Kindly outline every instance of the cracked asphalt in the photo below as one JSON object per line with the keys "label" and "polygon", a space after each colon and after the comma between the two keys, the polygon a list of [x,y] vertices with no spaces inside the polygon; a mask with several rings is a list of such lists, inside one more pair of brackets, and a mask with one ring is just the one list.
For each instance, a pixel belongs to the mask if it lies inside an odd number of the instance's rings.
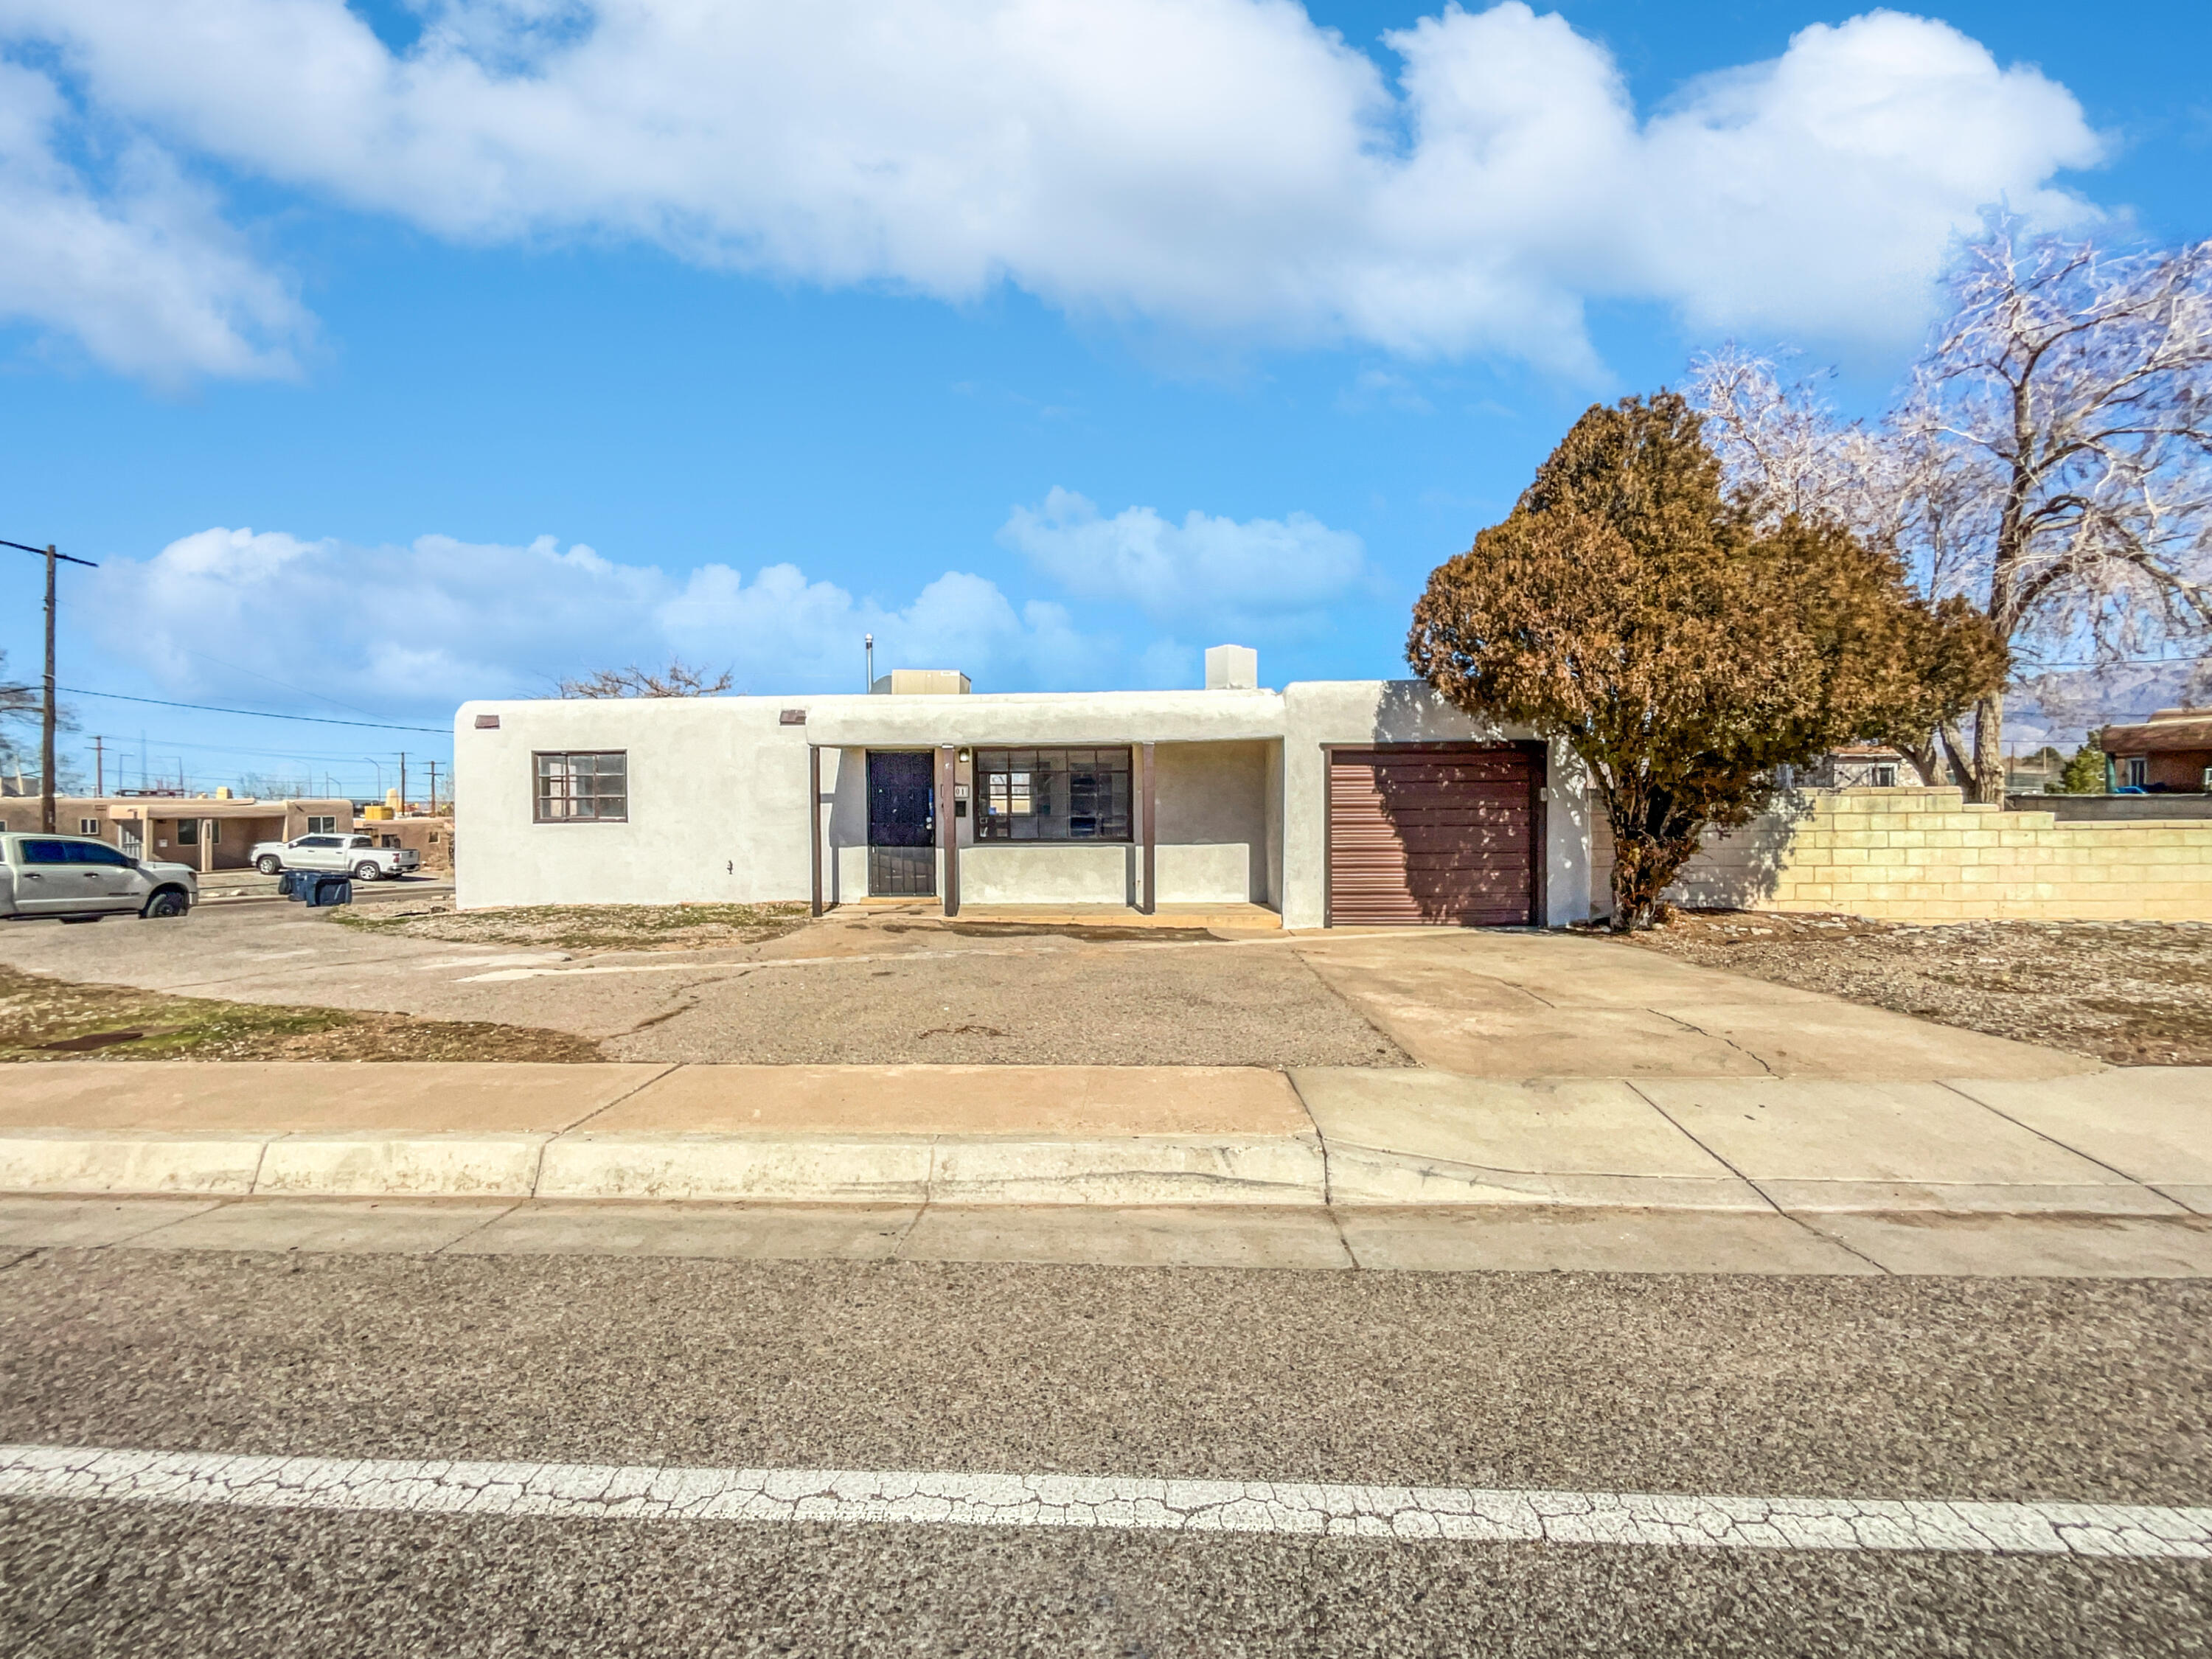
{"label": "cracked asphalt", "polygon": [[[2192,1505],[2212,1495],[2212,1285],[2202,1282],[1298,1273],[622,1259],[238,1255],[35,1251],[0,1272],[0,1441],[282,1455],[1370,1484],[1548,1491]],[[925,1525],[609,1520],[14,1500],[0,1505],[0,1650],[11,1653],[566,1654],[2202,1653],[2212,1642],[2212,1563],[2039,1556],[1654,1547]]]}

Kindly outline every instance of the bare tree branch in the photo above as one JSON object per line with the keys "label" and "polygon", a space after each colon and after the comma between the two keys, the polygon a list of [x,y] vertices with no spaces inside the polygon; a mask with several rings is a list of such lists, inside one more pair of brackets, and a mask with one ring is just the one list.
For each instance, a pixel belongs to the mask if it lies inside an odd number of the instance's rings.
{"label": "bare tree branch", "polygon": [[558,693],[562,698],[690,697],[714,696],[728,691],[734,683],[733,670],[726,669],[709,678],[708,672],[672,659],[665,668],[653,672],[634,665],[621,669],[602,669],[580,678],[563,679],[558,683]]}
{"label": "bare tree branch", "polygon": [[[1812,382],[1783,386],[1771,363],[1729,350],[1693,366],[1692,391],[1733,483],[1771,514],[1823,510],[1904,559],[1924,595],[1964,594],[1996,625],[2021,665],[2054,657],[2110,664],[2212,641],[2212,243],[2117,255],[2092,243],[2027,236],[2016,222],[2000,218],[1966,253],[1951,280],[1949,313],[1895,408],[1875,427],[1838,419]],[[1971,781],[1977,799],[2002,799],[2003,696],[1996,694],[1977,706]]]}

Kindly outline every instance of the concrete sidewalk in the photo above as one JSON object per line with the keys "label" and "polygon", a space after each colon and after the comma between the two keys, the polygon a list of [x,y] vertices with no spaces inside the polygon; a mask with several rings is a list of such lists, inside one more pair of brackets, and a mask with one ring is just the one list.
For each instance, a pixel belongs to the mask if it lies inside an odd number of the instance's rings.
{"label": "concrete sidewalk", "polygon": [[1495,1080],[1412,1069],[1271,1071],[1236,1067],[810,1066],[48,1062],[0,1073],[0,1194],[667,1201],[969,1206],[1175,1206],[1360,1210],[1516,1206],[1754,1214],[2002,1214],[2186,1219],[2212,1214],[2212,1070],[2147,1068],[2036,1079],[1896,1083],[1763,1078]]}

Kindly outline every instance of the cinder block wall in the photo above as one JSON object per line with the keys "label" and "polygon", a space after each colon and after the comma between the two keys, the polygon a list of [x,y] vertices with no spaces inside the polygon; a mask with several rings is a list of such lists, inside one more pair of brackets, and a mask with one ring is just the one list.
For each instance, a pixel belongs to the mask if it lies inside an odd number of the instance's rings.
{"label": "cinder block wall", "polygon": [[[1967,805],[1957,788],[1869,788],[1801,793],[1741,830],[1713,836],[1668,896],[1684,906],[1841,913],[1894,921],[2026,920],[2212,920],[2212,822],[2059,822],[2050,813]],[[1609,882],[1601,878],[1592,884],[1601,908],[1609,908]],[[1610,842],[1592,850],[1609,877]]]}

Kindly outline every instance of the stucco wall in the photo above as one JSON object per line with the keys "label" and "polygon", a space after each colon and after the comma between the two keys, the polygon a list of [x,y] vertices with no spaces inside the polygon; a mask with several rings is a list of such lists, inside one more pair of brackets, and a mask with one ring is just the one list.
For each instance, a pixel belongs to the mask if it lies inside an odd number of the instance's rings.
{"label": "stucco wall", "polygon": [[[456,719],[457,905],[465,908],[510,904],[790,901],[810,896],[807,727],[778,725],[779,702],[767,698],[558,700],[464,704]],[[533,823],[533,750],[624,750],[629,755],[629,818],[625,823]],[[476,730],[479,713],[500,716],[499,730]]]}
{"label": "stucco wall", "polygon": [[[1444,702],[1423,681],[1304,682],[1286,687],[1284,694],[1282,912],[1287,927],[1318,927],[1323,922],[1327,825],[1327,766],[1322,745],[1435,741],[1523,741],[1534,737],[1529,731],[1475,720]],[[1589,904],[1589,807],[1583,769],[1571,751],[1554,743],[1547,757],[1546,919],[1554,927],[1587,917]]]}
{"label": "stucco wall", "polygon": [[1133,902],[1133,849],[1129,844],[1088,842],[1027,843],[993,842],[963,849],[959,865],[962,903],[1070,903],[1127,904]]}
{"label": "stucco wall", "polygon": [[[769,902],[810,896],[807,745],[841,732],[904,737],[901,748],[1000,739],[1140,743],[1150,733],[1241,733],[1280,717],[1275,693],[1112,694],[1094,698],[739,698],[481,702],[465,706],[456,719],[456,841],[465,847],[456,886],[461,908],[526,903]],[[1263,901],[1271,890],[1268,781],[1273,741],[1232,734],[1219,741],[1158,741],[1156,869],[1163,902]],[[975,845],[973,814],[960,818],[963,902],[1128,902],[1133,859],[1128,847]],[[628,752],[631,806],[627,823],[534,823],[532,753],[544,750],[617,750]],[[866,745],[822,749],[823,879],[830,902],[867,896]],[[785,708],[805,708],[807,726],[779,724]],[[477,714],[498,714],[499,730],[477,730]],[[972,785],[972,765],[961,766],[959,781]]]}
{"label": "stucco wall", "polygon": [[1155,750],[1156,834],[1155,872],[1161,902],[1267,902],[1271,891],[1266,793],[1273,743],[1227,742],[1202,744],[1162,743]]}

